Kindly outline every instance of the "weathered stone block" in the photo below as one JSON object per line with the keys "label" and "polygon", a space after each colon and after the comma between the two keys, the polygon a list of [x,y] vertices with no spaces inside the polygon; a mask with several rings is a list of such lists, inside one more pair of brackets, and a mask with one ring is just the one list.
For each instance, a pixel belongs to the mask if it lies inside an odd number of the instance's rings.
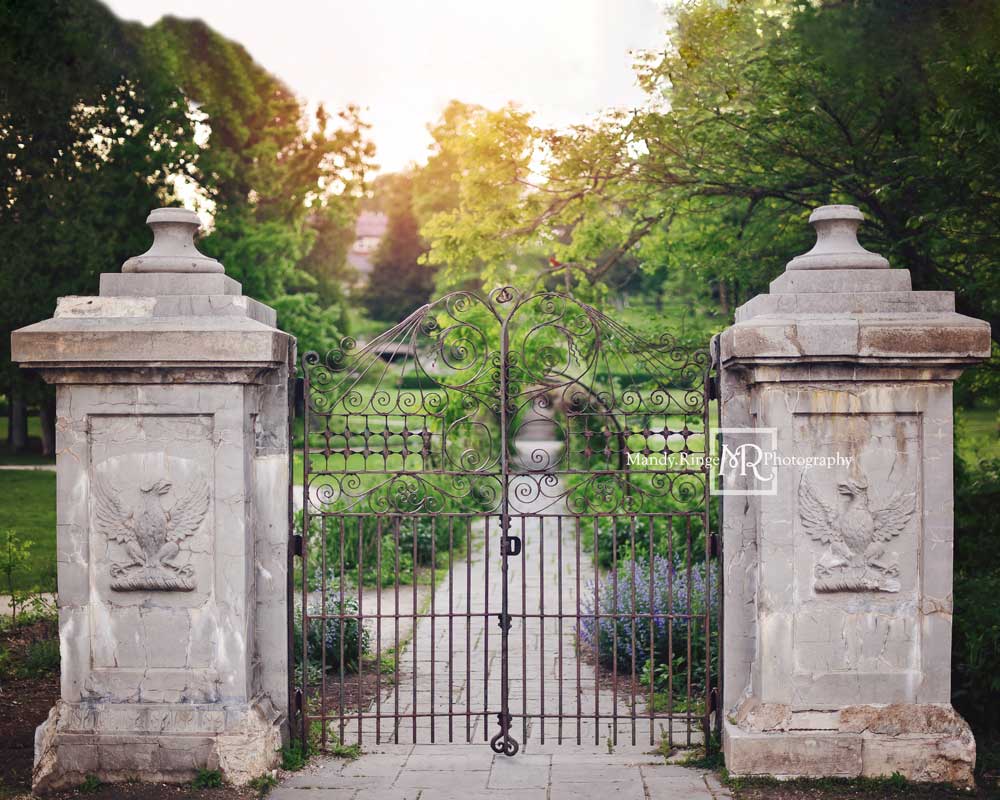
{"label": "weathered stone block", "polygon": [[[221,768],[234,783],[244,783],[273,766],[287,723],[287,650],[284,639],[287,527],[287,382],[295,342],[273,326],[274,311],[240,295],[239,286],[191,248],[178,253],[157,245],[133,264],[138,273],[103,278],[104,297],[61,299],[55,318],[13,333],[14,358],[57,384],[58,564],[62,674],[61,699],[36,735],[35,789],[40,791],[72,785],[91,773],[107,781],[131,779],[184,782],[200,768]],[[191,217],[169,213],[150,217],[191,231]],[[158,264],[172,272],[148,271]]]}
{"label": "weathered stone block", "polygon": [[773,294],[755,298],[737,311],[737,323],[720,335],[722,426],[772,432],[778,464],[770,475],[727,476],[727,489],[754,489],[769,481],[766,493],[724,497],[725,642],[725,754],[732,774],[819,775],[903,774],[916,780],[970,781],[975,746],[967,726],[949,705],[953,518],[951,385],[964,367],[990,356],[989,325],[954,313],[950,293],[909,292],[909,276],[849,241],[861,214],[832,206],[813,215],[839,232],[834,238],[821,232],[815,249],[772,284]]}

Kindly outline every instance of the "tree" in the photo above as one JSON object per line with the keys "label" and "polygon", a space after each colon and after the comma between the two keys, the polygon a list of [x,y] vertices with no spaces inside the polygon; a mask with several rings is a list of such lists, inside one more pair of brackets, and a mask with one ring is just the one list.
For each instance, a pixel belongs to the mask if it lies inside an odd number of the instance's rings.
{"label": "tree", "polygon": [[[995,123],[995,98],[1000,82],[1000,4],[986,0],[947,4],[865,0],[795,4],[774,0],[699,1],[674,5],[665,50],[644,57],[637,66],[649,105],[636,113],[611,113],[595,124],[557,132],[531,128],[522,117],[494,121],[488,142],[475,134],[467,145],[466,169],[460,171],[459,211],[435,216],[424,228],[434,261],[466,265],[477,251],[493,262],[534,247],[549,246],[561,268],[599,290],[609,272],[631,254],[645,270],[682,269],[695,275],[728,309],[765,287],[792,254],[810,246],[804,219],[812,207],[827,202],[855,202],[868,214],[865,242],[912,271],[916,288],[954,290],[961,310],[991,321],[997,336],[1000,277],[992,266],[1000,255],[1000,241],[993,233],[1000,197],[996,191],[1000,128]],[[532,176],[533,163],[544,163],[544,175]]]}
{"label": "tree", "polygon": [[[321,106],[311,115],[285,85],[255,62],[242,46],[225,38],[201,22],[166,17],[148,32],[155,48],[198,111],[208,138],[192,176],[216,211],[216,227],[203,243],[204,251],[225,263],[228,272],[243,283],[245,292],[277,307],[281,326],[301,338],[300,349],[318,349],[333,346],[345,322],[343,298],[335,282],[345,274],[346,251],[350,243],[354,216],[374,151],[356,107],[349,107],[333,118]],[[313,339],[323,331],[336,334],[327,342]]]}
{"label": "tree", "polygon": [[376,185],[380,205],[388,217],[387,230],[374,255],[372,271],[362,297],[363,302],[372,318],[395,323],[428,301],[434,284],[434,269],[419,263],[426,250],[426,245],[420,237],[416,215],[413,206],[413,193],[414,177],[410,174],[395,174],[383,177]]}
{"label": "tree", "polygon": [[[3,88],[0,107],[0,249],[5,263],[0,273],[0,314],[4,329],[0,335],[0,375],[18,425],[13,429],[15,449],[24,448],[24,404],[42,401],[42,409],[51,411],[51,391],[10,363],[9,331],[49,316],[59,295],[95,293],[99,273],[115,269],[128,257],[148,248],[148,232],[143,222],[149,209],[171,199],[168,177],[186,169],[194,156],[193,127],[179,89],[161,74],[143,38],[141,26],[123,24],[98,3],[87,0],[61,0],[45,4],[0,0],[0,84]],[[51,449],[52,436],[44,437]]]}

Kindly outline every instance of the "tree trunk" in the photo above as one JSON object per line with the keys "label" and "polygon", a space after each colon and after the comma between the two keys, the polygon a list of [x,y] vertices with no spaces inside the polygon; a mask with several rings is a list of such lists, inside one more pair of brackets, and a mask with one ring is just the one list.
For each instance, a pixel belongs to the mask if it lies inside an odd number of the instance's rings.
{"label": "tree trunk", "polygon": [[9,400],[11,406],[10,419],[10,434],[9,438],[10,448],[13,453],[23,452],[27,447],[27,409],[24,397],[23,388],[15,383],[12,388]]}
{"label": "tree trunk", "polygon": [[721,311],[724,316],[728,317],[729,313],[728,290],[727,284],[725,279],[720,279],[718,284],[719,302]]}
{"label": "tree trunk", "polygon": [[56,415],[56,400],[54,392],[46,387],[43,391],[43,395],[40,405],[39,412],[41,435],[42,453],[46,456],[54,456],[56,443],[55,427]]}

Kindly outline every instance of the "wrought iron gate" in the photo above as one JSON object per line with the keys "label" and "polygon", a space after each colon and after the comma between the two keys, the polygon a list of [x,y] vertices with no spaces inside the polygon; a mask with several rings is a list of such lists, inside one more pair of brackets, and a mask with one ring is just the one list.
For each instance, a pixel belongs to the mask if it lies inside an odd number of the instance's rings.
{"label": "wrought iron gate", "polygon": [[292,540],[296,555],[294,649],[298,735],[324,750],[333,742],[489,740],[495,752],[514,755],[526,738],[641,740],[692,743],[709,735],[715,703],[718,591],[709,499],[710,356],[707,350],[686,348],[667,335],[648,342],[592,307],[567,296],[548,292],[523,296],[506,287],[484,298],[469,292],[453,293],[423,308],[359,349],[351,339],[326,355],[309,352],[302,359],[304,402],[301,445],[303,494]]}

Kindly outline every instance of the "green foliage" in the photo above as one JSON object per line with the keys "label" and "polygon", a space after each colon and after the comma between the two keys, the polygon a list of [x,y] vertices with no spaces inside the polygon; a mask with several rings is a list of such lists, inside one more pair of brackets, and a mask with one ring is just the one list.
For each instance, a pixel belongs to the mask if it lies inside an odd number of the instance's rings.
{"label": "green foliage", "polygon": [[308,758],[307,750],[299,740],[292,740],[289,744],[281,748],[281,757],[282,769],[289,771],[299,771],[306,765]]}
{"label": "green foliage", "polygon": [[278,785],[278,780],[273,774],[266,773],[251,780],[248,785],[253,790],[257,792],[259,797],[264,797],[268,794],[270,790]]}
{"label": "green foliage", "polygon": [[374,256],[372,273],[362,296],[362,301],[372,317],[379,319],[401,320],[428,301],[434,284],[434,269],[419,263],[427,248],[419,233],[417,220],[413,207],[413,176],[405,174],[386,176],[376,184],[376,191],[382,198],[382,206],[388,217],[387,229]]}
{"label": "green foliage", "polygon": [[23,590],[18,589],[18,578],[29,560],[31,541],[24,541],[12,530],[8,529],[0,533],[0,573],[6,592],[10,597],[11,615],[11,624],[17,624],[19,609],[27,602],[28,596]]}
{"label": "green foliage", "polygon": [[95,775],[87,775],[82,783],[77,787],[77,791],[88,794],[90,793],[94,793],[101,789],[103,785],[102,781]]}
{"label": "green foliage", "polygon": [[[344,673],[353,673],[357,671],[360,659],[370,652],[370,631],[359,623],[357,600],[346,597],[341,605],[337,589],[329,586],[325,612],[327,619],[311,619],[307,635],[307,655],[310,667],[318,667],[325,662],[326,670],[340,672],[342,663]],[[302,642],[302,617],[300,609],[296,609],[293,641]],[[300,649],[296,647],[296,665],[300,665],[302,656]],[[320,614],[320,605],[310,609],[310,614]]]}
{"label": "green foliage", "polygon": [[45,638],[30,643],[23,659],[21,667],[24,674],[31,676],[59,670],[60,664],[60,644],[58,638]]}
{"label": "green foliage", "polygon": [[22,375],[9,362],[9,331],[50,315],[57,296],[95,293],[98,275],[148,248],[149,234],[144,222],[149,209],[189,196],[214,217],[214,226],[200,244],[205,252],[219,258],[248,295],[279,307],[279,323],[300,338],[300,347],[322,349],[336,343],[344,329],[344,307],[338,284],[345,274],[355,211],[374,152],[357,109],[350,107],[334,116],[321,107],[312,113],[279,80],[255,63],[245,49],[198,21],[165,17],[149,28],[119,20],[96,0],[72,0],[46,5],[1,0],[0,11],[6,23],[0,30],[0,76],[5,87],[0,126],[0,246],[12,268],[0,272],[0,315],[6,329],[0,337],[0,386],[27,382],[26,397],[37,401],[47,389]]}
{"label": "green foliage", "polygon": [[195,777],[192,782],[192,786],[197,789],[202,789],[221,788],[224,784],[222,773],[218,770],[199,769]]}
{"label": "green foliage", "polygon": [[[15,531],[22,542],[31,543],[27,559],[13,575],[13,589],[23,593],[34,591],[54,591],[56,580],[56,476],[53,471],[7,470],[0,472],[0,494],[3,504],[2,517],[5,525]],[[4,592],[10,593],[10,584],[3,583]]]}
{"label": "green foliage", "polygon": [[992,711],[1000,705],[1000,609],[995,601],[1000,594],[1000,520],[995,510],[1000,506],[1000,460],[985,461],[971,467],[956,457],[955,468],[955,529],[952,699],[955,706],[974,728],[978,739],[997,739],[1000,735],[1000,721]]}

